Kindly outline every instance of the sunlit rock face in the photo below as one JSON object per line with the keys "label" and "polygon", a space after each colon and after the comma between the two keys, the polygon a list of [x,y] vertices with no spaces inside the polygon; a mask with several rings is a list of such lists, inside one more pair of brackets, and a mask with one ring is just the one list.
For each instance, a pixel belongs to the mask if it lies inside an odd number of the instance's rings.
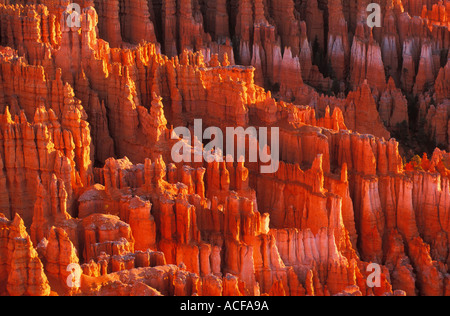
{"label": "sunlit rock face", "polygon": [[[255,296],[264,295],[285,296],[448,295],[450,291],[450,236],[450,100],[449,24],[450,0],[380,1],[380,26],[370,27],[369,1],[331,0],[146,0],[24,1],[0,0],[0,296],[29,296],[68,295],[179,296]],[[255,131],[257,137],[228,143],[227,128]],[[222,150],[213,150],[206,130],[223,132]],[[181,145],[190,159],[174,160],[174,148]],[[244,160],[226,158],[244,146]],[[272,172],[260,172],[270,164]],[[247,159],[257,152],[257,161]]]}

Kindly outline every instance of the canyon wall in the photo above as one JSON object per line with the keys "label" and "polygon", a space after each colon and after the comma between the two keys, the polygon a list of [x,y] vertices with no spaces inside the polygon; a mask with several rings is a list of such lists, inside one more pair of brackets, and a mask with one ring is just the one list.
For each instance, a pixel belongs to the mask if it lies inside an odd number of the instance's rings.
{"label": "canyon wall", "polygon": [[[159,0],[75,1],[80,5],[79,26],[67,25],[69,1],[0,1],[0,5],[0,214],[0,295],[258,295],[293,296],[316,295],[446,295],[450,293],[449,255],[450,167],[449,56],[448,1],[382,1],[382,28],[367,27],[366,1],[220,0]],[[268,163],[227,161],[221,151],[204,152],[211,160],[174,161],[172,149],[181,142],[175,128],[183,127],[194,135],[195,120],[202,119],[202,131],[210,127],[254,127],[257,132],[279,128],[279,141],[263,148],[269,153],[279,147],[279,168],[267,174],[259,172]],[[381,265],[380,286],[373,288],[367,285],[371,262]],[[194,140],[183,145],[191,159],[206,145]],[[248,144],[261,145],[249,137]]]}

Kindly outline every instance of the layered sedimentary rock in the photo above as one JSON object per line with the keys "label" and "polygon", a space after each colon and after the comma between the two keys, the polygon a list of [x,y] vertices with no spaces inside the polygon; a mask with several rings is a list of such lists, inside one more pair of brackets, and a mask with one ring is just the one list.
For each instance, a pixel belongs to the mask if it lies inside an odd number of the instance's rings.
{"label": "layered sedimentary rock", "polygon": [[356,32],[351,50],[350,67],[350,80],[353,89],[366,80],[370,87],[382,92],[384,89],[386,84],[385,79],[384,67],[381,54],[381,50],[378,44],[374,40],[370,30],[366,31],[363,23],[359,23],[357,27]]}
{"label": "layered sedimentary rock", "polygon": [[335,76],[339,80],[343,80],[347,75],[350,51],[350,45],[348,37],[348,27],[343,13],[342,2],[338,0],[333,0],[328,3],[328,23],[329,31],[327,41],[327,53],[330,64]]}
{"label": "layered sedimentary rock", "polygon": [[20,296],[24,295],[31,296],[49,296],[51,290],[43,265],[26,230],[23,220],[17,214],[11,222],[0,213],[1,237],[0,250],[1,255],[0,276],[0,288],[2,295]]}
{"label": "layered sedimentary rock", "polygon": [[402,94],[401,90],[396,87],[394,79],[391,77],[388,82],[386,90],[381,94],[379,102],[378,110],[380,117],[382,121],[386,127],[393,127],[404,122],[408,123],[408,105],[406,97]]}
{"label": "layered sedimentary rock", "polygon": [[[71,104],[71,100],[67,97],[64,116],[59,120],[55,113],[50,107],[48,112],[44,105],[45,101],[41,99],[40,104],[36,109],[33,122],[29,123],[23,109],[13,117],[7,106],[1,120],[2,124],[1,152],[6,178],[5,192],[10,192],[12,200],[9,204],[1,203],[10,208],[2,210],[11,216],[17,213],[23,217],[26,224],[30,226],[33,215],[32,211],[38,196],[45,195],[46,199],[43,212],[50,214],[50,205],[54,202],[47,197],[49,193],[55,198],[62,198],[63,203],[54,204],[53,215],[57,213],[56,209],[63,208],[62,212],[73,212],[74,192],[92,180],[92,168],[90,158],[90,135],[88,123],[82,119],[80,111]],[[53,188],[52,184],[56,181],[60,181],[61,188]]]}
{"label": "layered sedimentary rock", "polygon": [[[0,157],[0,227],[0,294],[10,295],[122,295],[354,295],[444,295],[450,292],[449,260],[450,156],[446,151],[450,138],[448,1],[398,1],[383,3],[382,27],[370,29],[365,23],[367,1],[277,1],[247,0],[77,1],[82,11],[74,17],[66,1],[41,1],[0,3]],[[272,161],[247,162],[225,159],[232,148],[207,146],[205,129],[216,126],[222,130],[238,126],[263,136],[265,130],[268,142],[247,135],[246,158],[261,146],[259,153],[279,153]],[[403,157],[405,142],[398,143],[391,135],[438,145],[442,148],[413,158]],[[380,266],[379,285],[372,288],[368,282],[373,262]],[[69,265],[79,267],[79,287],[71,289]],[[182,141],[187,160],[175,160],[172,149]],[[277,168],[270,173],[260,172],[270,162]],[[68,25],[70,19],[78,19],[80,24]]]}
{"label": "layered sedimentary rock", "polygon": [[45,270],[48,275],[61,280],[63,282],[68,286],[67,280],[72,274],[70,267],[79,263],[79,260],[76,249],[72,243],[68,235],[64,229],[53,227],[48,236],[48,240],[44,238],[38,246],[38,251],[44,262]]}

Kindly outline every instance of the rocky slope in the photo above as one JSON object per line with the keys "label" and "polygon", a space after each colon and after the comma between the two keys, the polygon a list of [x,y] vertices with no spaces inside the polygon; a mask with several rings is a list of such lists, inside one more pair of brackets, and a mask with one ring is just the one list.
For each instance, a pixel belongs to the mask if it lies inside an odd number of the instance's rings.
{"label": "rocky slope", "polygon": [[[381,1],[383,27],[370,29],[366,24],[368,1],[334,0],[95,0],[75,1],[80,7],[80,27],[67,25],[69,0],[0,1],[0,214],[0,295],[319,295],[446,295],[450,293],[450,218],[450,108],[449,1]],[[203,128],[236,126],[279,129],[279,169],[267,175],[259,172],[264,163],[219,161],[175,162],[170,152],[179,139],[174,134],[175,127],[186,127],[194,132],[195,119],[202,119]],[[370,263],[381,265],[380,286],[369,287]],[[188,156],[195,156],[198,143],[190,143]],[[266,150],[277,150],[273,142]]]}

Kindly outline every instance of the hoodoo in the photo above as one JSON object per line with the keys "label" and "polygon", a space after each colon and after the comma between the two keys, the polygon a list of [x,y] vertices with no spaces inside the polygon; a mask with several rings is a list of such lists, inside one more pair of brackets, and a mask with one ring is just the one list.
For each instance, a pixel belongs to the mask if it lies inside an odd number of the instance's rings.
{"label": "hoodoo", "polygon": [[[339,0],[125,0],[32,0],[0,0],[0,296],[92,295],[107,296],[437,296],[450,294],[450,235],[450,0],[375,1],[377,10],[367,10],[369,1]],[[230,310],[264,310],[264,301],[228,301]],[[219,305],[185,299],[184,310],[213,312]]]}

